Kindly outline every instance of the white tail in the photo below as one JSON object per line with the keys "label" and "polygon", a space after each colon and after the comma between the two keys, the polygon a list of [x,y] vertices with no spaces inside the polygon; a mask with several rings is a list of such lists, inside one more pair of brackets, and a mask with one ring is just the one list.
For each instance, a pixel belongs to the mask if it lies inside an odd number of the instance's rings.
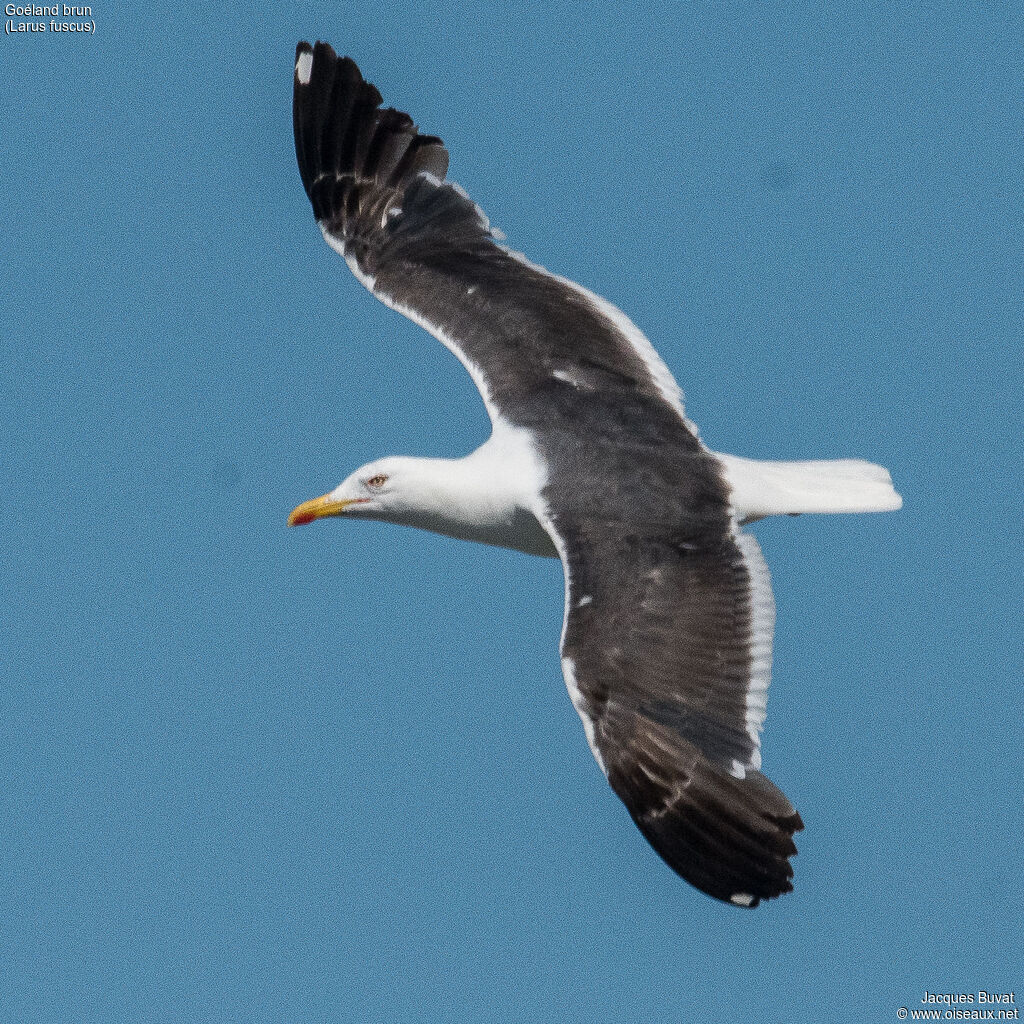
{"label": "white tail", "polygon": [[745,523],[771,515],[809,513],[845,513],[894,510],[902,507],[902,497],[894,490],[889,472],[881,466],[862,460],[851,459],[812,461],[762,461],[715,453],[720,460],[731,492],[731,502],[740,521]]}

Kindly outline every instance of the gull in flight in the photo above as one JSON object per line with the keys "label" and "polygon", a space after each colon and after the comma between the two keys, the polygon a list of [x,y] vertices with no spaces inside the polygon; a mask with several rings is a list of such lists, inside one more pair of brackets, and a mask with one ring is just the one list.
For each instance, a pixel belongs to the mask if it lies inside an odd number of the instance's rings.
{"label": "gull in flight", "polygon": [[879,511],[902,506],[886,469],[861,460],[770,462],[725,455],[708,449],[685,414],[679,387],[648,339],[619,309],[577,284],[549,272],[509,249],[462,187],[445,180],[449,155],[440,138],[419,133],[409,115],[387,107],[350,58],[339,58],[329,44],[298,44],[294,74],[294,134],[300,176],[324,239],[375,297],[425,328],[460,359],[481,393],[491,422],[491,436],[469,456],[453,460],[387,456],[358,469],[327,494],[297,506],[288,525],[335,517],[382,520],[562,560],[566,599],[560,651],[564,678],[596,761],[646,839],[673,870],[713,898],[747,909],[792,889],[793,834],[804,826],[789,799],[761,772],[760,740],[771,670],[774,604],[767,566],[746,524],[770,515]]}

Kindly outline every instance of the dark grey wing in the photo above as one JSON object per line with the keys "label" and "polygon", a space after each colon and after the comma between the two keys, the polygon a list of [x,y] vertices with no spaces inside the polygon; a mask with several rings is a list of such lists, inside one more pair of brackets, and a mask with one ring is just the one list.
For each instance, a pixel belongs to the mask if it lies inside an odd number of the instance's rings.
{"label": "dark grey wing", "polygon": [[793,835],[803,824],[789,801],[760,771],[759,733],[763,720],[769,678],[774,610],[768,573],[754,539],[684,522],[675,530],[648,530],[585,515],[570,494],[551,487],[548,527],[563,557],[567,586],[562,658],[567,685],[595,756],[613,788],[658,854],[687,881],[714,897],[746,908],[791,890]]}
{"label": "dark grey wing", "polygon": [[483,396],[491,418],[520,424],[530,414],[521,407],[542,391],[546,402],[554,385],[569,403],[583,401],[594,391],[615,390],[669,406],[676,420],[684,419],[679,388],[647,339],[618,309],[581,287],[547,272],[497,244],[486,217],[459,186],[444,181],[449,156],[439,138],[419,134],[408,114],[380,107],[381,97],[349,58],[339,58],[328,44],[299,43],[296,57],[293,104],[295,143],[301,178],[326,241],[345,258],[354,274],[381,301],[423,326],[451,349],[469,370]]}

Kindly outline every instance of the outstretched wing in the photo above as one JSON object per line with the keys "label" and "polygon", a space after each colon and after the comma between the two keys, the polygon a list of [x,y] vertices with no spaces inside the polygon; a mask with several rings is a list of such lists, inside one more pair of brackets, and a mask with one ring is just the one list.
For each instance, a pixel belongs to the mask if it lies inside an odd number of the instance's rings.
{"label": "outstretched wing", "polygon": [[618,309],[580,286],[551,274],[498,244],[484,213],[457,185],[444,181],[449,156],[440,138],[419,134],[408,114],[380,107],[381,97],[349,58],[339,58],[328,44],[302,42],[297,47],[293,104],[295,143],[300,175],[326,242],[344,257],[354,274],[377,298],[427,329],[463,362],[480,390],[492,421],[523,419],[523,400],[556,384],[565,392],[617,387],[671,406],[677,419],[683,419],[680,389],[648,340]]}
{"label": "outstretched wing", "polygon": [[797,851],[792,836],[803,824],[789,801],[760,771],[759,733],[764,717],[770,669],[774,608],[767,569],[753,536],[707,536],[659,531],[656,535],[631,532],[566,511],[549,525],[562,555],[567,581],[562,656],[566,682],[595,757],[641,831],[664,860],[685,879],[713,897],[747,908],[791,890],[792,869],[787,859]]}

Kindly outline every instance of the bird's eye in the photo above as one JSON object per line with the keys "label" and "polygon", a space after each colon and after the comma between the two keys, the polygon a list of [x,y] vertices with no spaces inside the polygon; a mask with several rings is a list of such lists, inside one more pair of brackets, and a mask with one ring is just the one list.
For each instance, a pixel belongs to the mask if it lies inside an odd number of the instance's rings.
{"label": "bird's eye", "polygon": [[384,485],[388,479],[387,475],[383,474],[376,474],[368,479],[366,482],[367,486],[374,488],[378,488]]}

